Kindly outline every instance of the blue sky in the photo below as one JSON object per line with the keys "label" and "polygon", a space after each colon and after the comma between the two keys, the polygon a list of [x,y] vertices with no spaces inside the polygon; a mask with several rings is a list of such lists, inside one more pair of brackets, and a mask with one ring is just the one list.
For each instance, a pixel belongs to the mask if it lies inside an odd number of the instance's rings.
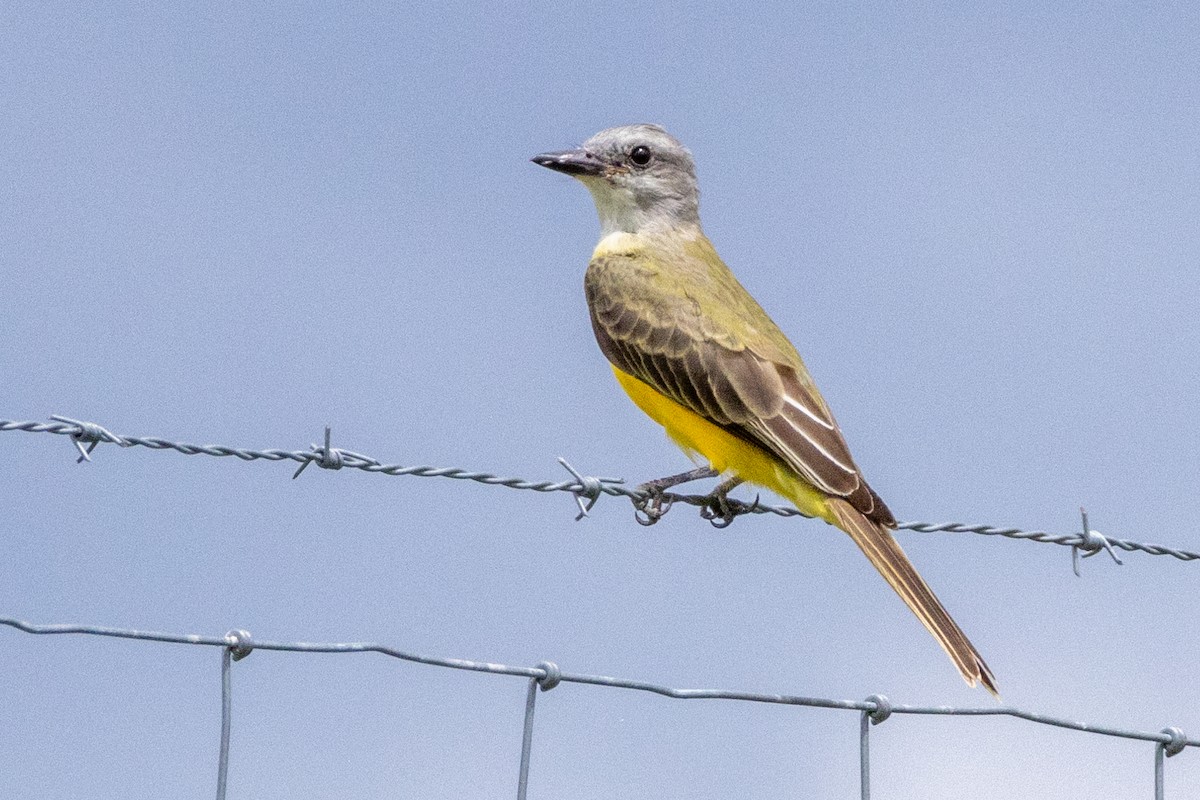
{"label": "blue sky", "polygon": [[[899,517],[1075,531],[1081,504],[1104,534],[1200,549],[1193,512],[1198,456],[1200,229],[1200,13],[1188,5],[950,5],[782,4],[751,10],[610,4],[250,6],[9,3],[0,15],[0,275],[0,418],[78,417],[123,433],[266,448],[304,449],[332,425],[335,444],[394,463],[447,465],[558,480],[560,454],[584,471],[640,481],[686,468],[686,460],[619,392],[592,338],[580,283],[599,226],[584,188],[527,162],[616,123],[659,121],[691,147],[698,163],[704,224],[719,252],[802,351],[869,479]],[[372,640],[422,652],[700,686],[928,704],[985,704],[844,536],[821,523],[754,517],[720,533],[683,508],[650,530],[637,526],[625,501],[604,500],[578,525],[569,499],[451,482],[313,470],[291,482],[291,467],[100,447],[93,464],[76,465],[66,439],[9,432],[0,436],[6,503],[0,613],[34,620],[218,634],[239,626],[264,639]],[[903,546],[991,664],[1007,703],[1113,726],[1197,731],[1197,566],[1131,553],[1123,567],[1092,558],[1076,580],[1065,548],[961,535],[899,533]],[[524,681],[400,664],[377,657],[256,654],[237,664],[230,797],[509,797],[515,789]],[[215,778],[220,654],[203,649],[0,632],[7,721],[0,731],[0,795],[17,798],[210,796]],[[831,711],[680,701],[566,684],[540,699],[529,797],[847,797],[857,788],[856,717]],[[893,718],[873,735],[874,791],[879,798],[1149,797],[1153,747],[1002,720]],[[1196,752],[1167,762],[1168,797],[1200,788]]]}

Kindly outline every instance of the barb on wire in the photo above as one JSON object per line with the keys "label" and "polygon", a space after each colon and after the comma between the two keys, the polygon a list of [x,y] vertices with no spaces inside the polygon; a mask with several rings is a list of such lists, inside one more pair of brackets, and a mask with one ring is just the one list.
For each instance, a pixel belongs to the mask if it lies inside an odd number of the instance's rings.
{"label": "barb on wire", "polygon": [[1102,551],[1106,551],[1117,565],[1124,565],[1121,560],[1112,549],[1112,545],[1107,538],[1098,532],[1090,529],[1086,510],[1080,507],[1082,522],[1081,542],[1072,546],[1072,563],[1073,571],[1076,577],[1081,577],[1080,568],[1080,553],[1083,552],[1082,558],[1088,558]]}
{"label": "barb on wire", "polygon": [[[255,449],[215,445],[196,445],[161,438],[117,435],[94,423],[56,416],[49,422],[0,420],[0,432],[19,431],[65,435],[72,438],[84,460],[98,442],[109,442],[125,447],[143,447],[154,450],[172,450],[183,454],[235,458],[242,461],[294,461],[299,465],[294,478],[311,462],[327,469],[351,468],[366,472],[396,476],[439,477],[544,493],[565,492],[574,495],[581,513],[575,519],[583,519],[602,496],[624,497],[632,501],[636,509],[648,499],[645,491],[624,485],[621,479],[584,476],[564,461],[559,461],[571,474],[571,481],[535,481],[458,468],[388,464],[356,452],[332,447],[328,428],[323,447],[313,444],[309,450]],[[1084,526],[1084,533],[1059,534],[956,522],[936,523],[909,521],[898,523],[898,529],[920,532],[969,533],[1069,546],[1077,557],[1081,551],[1085,558],[1103,548],[1120,564],[1113,548],[1169,556],[1185,561],[1200,561],[1200,553],[1164,546],[1105,536]],[[715,517],[722,522],[744,514],[772,514],[783,517],[808,516],[792,506],[763,504],[756,499],[752,504],[726,496],[722,515]],[[713,495],[691,495],[663,492],[656,498],[664,507],[682,503],[703,510],[713,508]]]}
{"label": "barb on wire", "polygon": [[[100,426],[92,423],[55,415],[50,419],[63,423],[69,424],[78,428],[69,435],[80,455],[75,463],[91,462],[90,455],[101,442],[108,442],[115,443],[123,447],[129,446],[124,440]],[[85,449],[84,442],[89,443]]]}
{"label": "barb on wire", "polygon": [[313,444],[308,454],[309,458],[301,463],[292,476],[294,481],[310,464],[315,463],[322,469],[339,470],[346,466],[356,467],[369,466],[378,466],[379,462],[373,458],[348,450],[331,447],[331,428],[326,426],[324,432],[324,446]]}
{"label": "barb on wire", "polygon": [[[559,456],[558,461],[578,482],[578,489],[572,491],[580,513],[575,518],[576,522],[589,515],[590,511],[602,495],[606,484],[620,484],[624,482],[621,478],[602,478],[581,475],[565,458]],[[583,503],[586,498],[587,504]]]}

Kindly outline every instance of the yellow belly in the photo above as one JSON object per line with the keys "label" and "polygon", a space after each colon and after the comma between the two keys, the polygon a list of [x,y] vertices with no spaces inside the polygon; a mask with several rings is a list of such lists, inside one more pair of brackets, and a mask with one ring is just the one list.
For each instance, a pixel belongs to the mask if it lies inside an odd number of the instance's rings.
{"label": "yellow belly", "polygon": [[614,366],[613,370],[619,383],[639,408],[664,428],[671,439],[691,457],[703,457],[714,470],[724,474],[732,474],[745,481],[772,490],[791,501],[804,513],[832,523],[832,515],[825,500],[825,496],[805,481],[789,466],[770,452],[733,434],[662,394],[644,382]]}

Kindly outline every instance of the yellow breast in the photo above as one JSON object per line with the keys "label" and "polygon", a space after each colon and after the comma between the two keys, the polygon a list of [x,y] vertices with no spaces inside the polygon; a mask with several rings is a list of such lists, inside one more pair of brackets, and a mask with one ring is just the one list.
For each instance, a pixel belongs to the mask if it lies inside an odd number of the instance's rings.
{"label": "yellow breast", "polygon": [[664,428],[671,439],[691,457],[702,457],[715,471],[736,476],[747,482],[772,490],[791,501],[804,513],[832,522],[832,516],[824,497],[774,454],[724,429],[659,392],[644,382],[614,366],[613,370],[620,385],[640,409]]}
{"label": "yellow breast", "polygon": [[644,248],[645,244],[638,235],[623,231],[616,231],[605,236],[599,241],[593,252],[592,258],[610,257],[619,255],[632,254],[636,253]]}

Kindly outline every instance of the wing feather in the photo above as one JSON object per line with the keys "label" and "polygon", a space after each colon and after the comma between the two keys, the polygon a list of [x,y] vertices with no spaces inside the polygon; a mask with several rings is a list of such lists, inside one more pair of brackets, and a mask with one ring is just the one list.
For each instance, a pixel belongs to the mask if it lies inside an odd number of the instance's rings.
{"label": "wing feather", "polygon": [[[783,350],[771,338],[744,343],[733,330],[724,328],[710,315],[703,315],[698,304],[684,292],[673,293],[655,285],[652,291],[638,291],[636,271],[612,258],[593,260],[585,283],[596,338],[607,358],[615,365],[702,416],[777,455],[812,485],[831,495],[842,497],[867,518],[888,526],[896,523],[890,512],[861,476],[838,425],[794,350]],[[622,280],[603,280],[603,273],[623,269]],[[641,280],[651,274],[642,266]]]}
{"label": "wing feather", "polygon": [[[674,263],[661,270],[638,255],[593,259],[585,283],[594,330],[602,351],[614,365],[721,427],[772,452],[815,487],[831,497],[826,501],[834,523],[845,530],[951,657],[966,681],[973,686],[979,682],[996,695],[995,681],[987,665],[920,576],[889,532],[897,523],[888,508],[864,480],[851,455],[837,423],[794,349],[711,251],[697,261]],[[688,280],[706,284],[708,313],[689,295]],[[669,268],[669,279],[655,280]],[[742,327],[749,320],[758,328]]]}

